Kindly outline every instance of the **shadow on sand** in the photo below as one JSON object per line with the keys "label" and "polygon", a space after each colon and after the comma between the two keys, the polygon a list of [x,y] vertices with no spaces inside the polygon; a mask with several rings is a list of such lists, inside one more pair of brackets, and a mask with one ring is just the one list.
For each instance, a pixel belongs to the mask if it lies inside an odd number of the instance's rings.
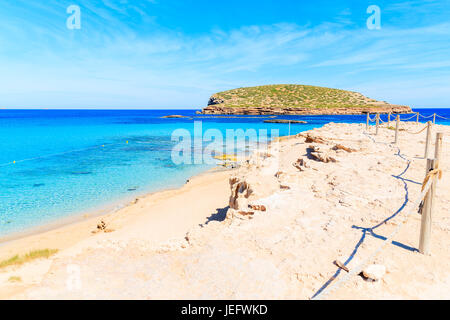
{"label": "shadow on sand", "polygon": [[229,208],[229,206],[227,206],[223,208],[217,208],[215,213],[208,217],[205,223],[205,225],[212,221],[216,221],[221,222],[225,220],[227,212]]}

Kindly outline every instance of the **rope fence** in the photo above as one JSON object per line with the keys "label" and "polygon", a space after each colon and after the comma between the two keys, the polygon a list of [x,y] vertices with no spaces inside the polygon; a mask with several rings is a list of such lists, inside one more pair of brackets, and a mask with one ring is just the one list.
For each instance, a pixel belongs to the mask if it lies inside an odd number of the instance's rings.
{"label": "rope fence", "polygon": [[[449,118],[439,115],[436,113],[429,115],[426,116],[421,114],[418,112],[416,113],[415,113],[411,116],[405,119],[400,118],[401,121],[406,121],[410,120],[414,118],[418,121],[419,117],[424,119],[433,118],[433,123],[435,123],[435,119],[438,118],[445,120],[450,120],[450,118]],[[368,118],[369,122],[376,122],[377,117],[375,113],[374,118],[370,117],[370,113],[368,113]],[[383,121],[380,117],[379,120],[383,123],[385,123],[390,121],[390,116],[395,114],[388,113],[388,121]]]}
{"label": "rope fence", "polygon": [[420,195],[413,204],[412,208],[408,211],[403,220],[383,242],[381,245],[380,245],[365,259],[341,278],[333,285],[324,289],[320,292],[316,293],[312,298],[312,300],[320,300],[324,298],[341,287],[349,278],[362,272],[362,271],[387,245],[392,243],[395,235],[399,232],[401,228],[408,220],[409,216],[417,213],[417,209],[427,193],[428,193],[434,181],[427,179],[430,175],[427,175],[425,183],[422,188]]}
{"label": "rope fence", "polygon": [[419,112],[419,116],[423,118],[430,118],[436,115],[437,114],[433,114],[428,116],[421,115]]}
{"label": "rope fence", "polygon": [[410,134],[418,134],[422,133],[426,128],[427,130],[428,125],[427,124],[424,128],[417,132],[404,131]]}
{"label": "rope fence", "polygon": [[[425,175],[418,198],[414,201],[402,220],[377,248],[370,253],[365,259],[349,271],[347,266],[357,253],[358,249],[363,243],[367,233],[375,235],[374,230],[399,214],[405,208],[409,201],[406,195],[405,201],[400,208],[393,214],[375,226],[370,228],[355,228],[362,229],[363,233],[361,238],[350,256],[344,263],[335,261],[338,268],[334,275],[310,298],[313,300],[320,300],[325,298],[338,289],[354,275],[361,275],[362,271],[390,244],[395,242],[393,239],[408,220],[410,216],[419,212],[421,215],[421,224],[419,242],[419,252],[426,255],[430,255],[430,238],[432,223],[432,216],[434,197],[436,193],[437,181],[442,178],[442,171],[439,167],[440,158],[442,153],[443,132],[436,133],[435,154],[433,159],[427,159]],[[409,134],[419,134],[427,130],[425,150],[425,159],[427,158],[429,146],[431,145],[431,132],[432,122],[428,121],[426,126],[418,132],[413,132],[405,131]],[[401,177],[410,167],[411,161],[401,154],[400,148],[397,147],[398,151],[396,155],[407,161],[407,166],[401,174],[395,177],[403,180],[407,196],[408,190],[407,179]],[[376,114],[375,120],[371,119],[369,114],[367,114],[367,130],[369,122],[375,121],[377,126],[376,134],[378,134],[379,122],[386,123],[380,119],[379,114]],[[394,144],[397,144],[400,119],[400,115],[396,115],[396,125],[395,140]],[[363,133],[375,143],[383,143],[392,146],[391,143],[378,142],[366,132]],[[342,270],[348,272],[338,280],[335,281]],[[409,119],[416,117],[418,122],[419,117],[419,112]],[[390,122],[390,113],[388,117],[388,122]],[[435,120],[436,114],[432,114],[433,117]]]}
{"label": "rope fence", "polygon": [[435,114],[435,116],[446,120],[450,120],[450,118],[448,118],[441,116],[437,114]]}
{"label": "rope fence", "polygon": [[416,117],[416,115],[414,115],[406,119],[399,119],[402,121],[406,121]]}
{"label": "rope fence", "polygon": [[[427,116],[423,115],[417,112],[411,116],[405,119],[402,119],[400,114],[397,114],[395,120],[396,124],[395,131],[395,145],[398,141],[399,131],[404,131],[409,134],[419,134],[423,132],[428,128],[427,134],[426,147],[427,149],[429,142],[429,138],[431,138],[430,133],[431,128],[430,127],[430,123],[435,124],[436,122],[436,117],[446,120],[447,118],[442,116],[435,113]],[[417,132],[413,132],[399,128],[399,121],[407,121],[416,118],[416,124],[419,124],[419,117],[426,119],[433,117],[432,122],[431,120],[426,123],[426,126]],[[379,113],[375,114],[374,118],[370,117],[370,113],[367,113],[366,126],[366,130],[369,130],[371,122],[375,122],[376,132],[375,134],[378,135],[380,125],[383,125],[387,123],[387,128],[392,130],[394,128],[390,126],[392,113],[387,113],[387,121],[382,120]]]}
{"label": "rope fence", "polygon": [[[387,121],[381,120],[380,113],[376,113],[373,120],[369,113],[367,113],[366,126],[366,131],[369,131],[371,122],[375,122],[375,129],[376,127],[375,135],[378,135],[379,129],[383,125],[387,123],[387,128],[391,130],[395,130],[395,139],[394,144],[398,144],[399,135],[399,131],[402,131],[408,134],[416,135],[420,134],[426,130],[425,147],[424,158],[427,158],[429,147],[431,143],[431,134],[432,126],[436,124],[436,117],[448,119],[444,117],[435,113],[430,115],[421,115],[418,111],[415,114],[405,119],[401,119],[401,115],[397,113],[394,121],[396,122],[395,128],[390,125],[392,112],[387,114]],[[433,117],[432,122],[430,119],[422,129],[416,132],[408,131],[410,130],[400,129],[400,121],[406,121],[411,119],[416,118],[416,123],[418,126],[420,117],[428,119]]]}

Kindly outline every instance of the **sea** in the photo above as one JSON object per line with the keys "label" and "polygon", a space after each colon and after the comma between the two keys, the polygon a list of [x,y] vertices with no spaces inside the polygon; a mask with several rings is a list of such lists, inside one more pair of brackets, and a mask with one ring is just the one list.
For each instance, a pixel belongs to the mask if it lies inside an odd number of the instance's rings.
{"label": "sea", "polygon": [[[197,110],[16,110],[0,109],[0,238],[27,231],[89,212],[98,212],[102,210],[114,210],[135,197],[162,190],[180,187],[191,177],[207,171],[218,164],[192,162],[177,163],[173,161],[173,150],[182,141],[174,139],[174,133],[184,132],[191,134],[191,140],[183,141],[192,147],[192,153],[196,152],[192,142],[211,128],[226,135],[227,130],[252,129],[259,134],[277,128],[279,136],[294,134],[322,126],[329,122],[366,123],[366,115],[306,116],[279,116],[275,119],[304,120],[306,124],[287,124],[265,123],[264,120],[274,119],[267,116],[211,116],[195,114]],[[450,109],[413,109],[422,114],[419,121],[424,122],[431,120],[429,116],[435,113],[450,120]],[[437,116],[436,123],[450,125],[450,121]],[[181,115],[185,118],[162,118],[168,115]],[[401,115],[403,120],[413,115]],[[382,120],[386,121],[386,115],[382,115]]]}

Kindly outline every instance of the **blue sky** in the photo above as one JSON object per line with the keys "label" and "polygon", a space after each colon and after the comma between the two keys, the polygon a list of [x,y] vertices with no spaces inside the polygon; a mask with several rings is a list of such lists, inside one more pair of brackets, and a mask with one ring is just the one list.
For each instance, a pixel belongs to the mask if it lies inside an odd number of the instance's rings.
{"label": "blue sky", "polygon": [[[370,1],[296,1],[279,0],[275,1],[157,0],[58,0],[2,0],[0,4],[0,107],[13,108],[200,108],[205,106],[211,93],[237,87],[279,83],[310,84],[358,91],[372,98],[418,107],[450,107],[450,0]],[[69,14],[65,11],[69,5],[78,5],[81,10],[81,30],[70,30],[65,26]],[[369,30],[366,25],[368,5],[378,5],[381,10],[381,30]]]}

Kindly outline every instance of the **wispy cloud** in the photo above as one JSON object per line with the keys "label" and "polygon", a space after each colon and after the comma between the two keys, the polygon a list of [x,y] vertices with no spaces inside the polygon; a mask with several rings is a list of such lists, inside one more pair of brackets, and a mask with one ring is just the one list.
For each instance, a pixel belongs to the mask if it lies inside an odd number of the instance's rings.
{"label": "wispy cloud", "polygon": [[[35,2],[26,8],[9,1],[4,4],[14,15],[2,16],[5,26],[0,34],[0,88],[1,104],[17,107],[31,106],[50,107],[203,107],[211,93],[239,86],[284,82],[305,83],[359,90],[368,95],[397,103],[415,103],[397,84],[401,84],[410,91],[414,89],[418,104],[424,106],[428,95],[442,94],[448,85],[438,79],[450,79],[450,23],[439,20],[425,25],[413,26],[384,25],[380,31],[369,30],[353,21],[354,9],[342,9],[333,21],[325,20],[315,25],[284,22],[235,26],[229,29],[219,26],[200,32],[190,32],[161,25],[152,8],[159,4],[154,1],[125,1],[103,0],[100,7],[97,2],[81,1],[83,22],[81,31],[72,31],[65,28],[66,6],[69,2],[52,2],[50,6]],[[401,10],[413,4],[399,3],[401,7],[389,6],[389,11]],[[450,104],[449,98],[442,97],[439,105]]]}

